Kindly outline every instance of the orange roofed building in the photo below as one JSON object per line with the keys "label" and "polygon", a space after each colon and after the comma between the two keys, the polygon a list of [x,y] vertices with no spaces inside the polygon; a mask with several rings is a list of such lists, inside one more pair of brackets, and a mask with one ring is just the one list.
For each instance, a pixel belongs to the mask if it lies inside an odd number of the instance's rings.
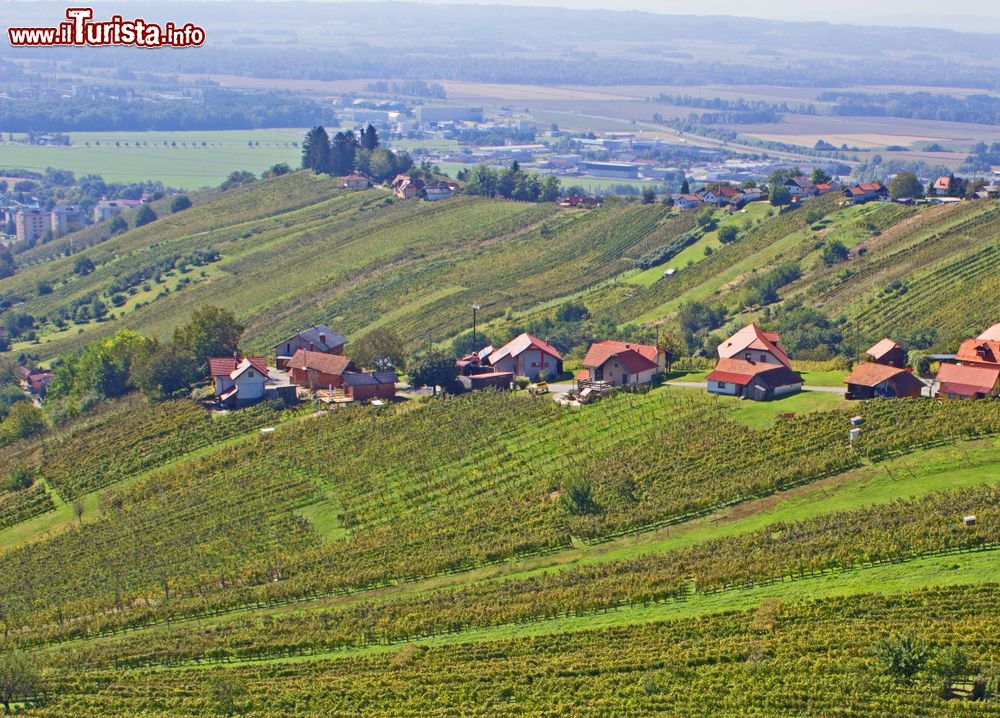
{"label": "orange roofed building", "polygon": [[604,382],[617,386],[637,386],[651,383],[655,375],[665,368],[665,353],[656,346],[627,343],[611,340],[593,343],[582,361],[583,371],[577,374],[577,380],[593,382]]}
{"label": "orange roofed building", "polygon": [[764,331],[755,324],[750,324],[737,332],[718,347],[719,359],[715,370],[707,376],[707,391],[711,393],[740,397],[760,401],[781,397],[801,390],[803,383],[802,377],[792,369],[790,360],[779,342],[780,337],[777,333]]}
{"label": "orange roofed building", "polygon": [[526,332],[521,334],[489,355],[486,362],[498,372],[510,372],[516,376],[522,376],[532,379],[551,377],[562,373],[562,356],[552,345]]}

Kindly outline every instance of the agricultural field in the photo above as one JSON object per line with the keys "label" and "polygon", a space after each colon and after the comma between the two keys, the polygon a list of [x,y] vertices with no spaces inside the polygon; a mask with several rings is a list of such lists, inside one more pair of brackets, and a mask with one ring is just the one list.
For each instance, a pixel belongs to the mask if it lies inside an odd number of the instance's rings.
{"label": "agricultural field", "polygon": [[[747,426],[736,405],[666,387],[572,411],[542,398],[483,394],[382,411],[358,408],[323,417],[248,415],[238,426],[198,429],[206,423],[181,402],[155,409],[130,399],[19,450],[35,454],[54,501],[94,498],[80,519],[46,523],[47,513],[0,531],[5,625],[9,636],[44,664],[51,695],[39,716],[74,710],[113,716],[170,687],[187,698],[161,705],[175,714],[226,715],[211,687],[219,680],[236,681],[248,715],[260,710],[260,692],[309,712],[317,695],[357,702],[364,683],[384,686],[365,714],[425,710],[423,693],[404,689],[426,671],[451,673],[449,690],[464,691],[463,655],[503,655],[503,669],[480,661],[480,691],[513,691],[535,711],[544,704],[533,683],[552,680],[551,692],[575,687],[560,704],[575,715],[592,709],[592,691],[603,692],[608,706],[655,706],[681,673],[708,681],[721,666],[742,666],[734,680],[758,680],[774,671],[796,677],[803,650],[820,657],[801,634],[816,616],[824,616],[819,645],[832,646],[841,665],[869,665],[873,678],[850,689],[861,706],[899,698],[891,677],[872,666],[874,646],[897,632],[916,633],[942,653],[965,631],[990,635],[1000,482],[996,452],[1000,421],[996,403],[873,402]],[[929,672],[901,694],[933,716],[945,705]],[[553,650],[553,662],[591,656],[586,689],[563,671],[549,677],[539,662]],[[103,443],[146,448],[108,472],[99,469]],[[607,646],[638,653],[634,670],[611,670]],[[183,451],[157,426],[189,424]],[[978,664],[988,665],[997,649],[985,638],[972,651]],[[749,694],[721,692],[719,706],[753,706]],[[847,443],[848,416],[864,417],[861,442]],[[798,693],[776,686],[769,700],[796,704]],[[69,456],[93,457],[93,468],[63,466]],[[876,633],[851,633],[876,615],[882,627]],[[812,703],[820,716],[838,683],[828,674],[830,694]],[[253,427],[276,423],[276,433],[261,438]],[[297,694],[301,681],[313,684],[312,699]],[[970,529],[959,520],[972,511],[981,519]],[[92,438],[85,451],[73,442],[85,434]]]}
{"label": "agricultural field", "polygon": [[35,146],[18,142],[21,137],[15,133],[13,142],[6,133],[0,143],[0,168],[41,172],[50,167],[72,171],[77,175],[99,174],[108,182],[161,181],[165,186],[181,189],[192,189],[219,185],[233,170],[247,170],[258,174],[275,164],[284,162],[293,167],[299,166],[300,152],[298,147],[305,130],[248,130],[181,132],[143,132],[69,133],[71,146]]}

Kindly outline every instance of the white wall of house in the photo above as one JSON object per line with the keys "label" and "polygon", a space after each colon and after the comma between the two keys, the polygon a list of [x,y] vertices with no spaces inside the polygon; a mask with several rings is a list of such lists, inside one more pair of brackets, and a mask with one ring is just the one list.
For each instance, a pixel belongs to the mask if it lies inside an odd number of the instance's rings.
{"label": "white wall of house", "polygon": [[238,395],[240,402],[252,401],[263,398],[265,393],[265,377],[257,370],[252,367],[246,370],[236,378],[235,383],[238,387]]}
{"label": "white wall of house", "polygon": [[740,390],[740,386],[731,382],[726,382],[708,381],[707,392],[731,396],[736,396]]}
{"label": "white wall of house", "polygon": [[605,381],[617,385],[641,385],[651,383],[656,371],[652,369],[636,373],[630,373],[613,357],[599,367],[588,369],[592,381]]}
{"label": "white wall of house", "polygon": [[746,360],[749,353],[749,360],[753,363],[764,363],[778,365],[783,364],[775,355],[768,351],[764,350],[755,350],[749,349],[732,357],[733,359],[742,360]]}

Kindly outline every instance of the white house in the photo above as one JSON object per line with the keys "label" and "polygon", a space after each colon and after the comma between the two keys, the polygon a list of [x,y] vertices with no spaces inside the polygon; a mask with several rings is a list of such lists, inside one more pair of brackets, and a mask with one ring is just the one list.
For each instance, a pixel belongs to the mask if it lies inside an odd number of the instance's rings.
{"label": "white house", "polygon": [[231,358],[210,358],[209,363],[217,399],[224,405],[230,407],[244,406],[259,401],[265,397],[265,385],[269,376],[263,357],[249,357],[241,359],[233,357]]}

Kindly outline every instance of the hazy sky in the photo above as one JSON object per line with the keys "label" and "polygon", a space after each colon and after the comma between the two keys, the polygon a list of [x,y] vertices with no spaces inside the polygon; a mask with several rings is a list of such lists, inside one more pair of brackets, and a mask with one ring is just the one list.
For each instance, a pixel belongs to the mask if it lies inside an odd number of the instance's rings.
{"label": "hazy sky", "polygon": [[[937,0],[834,0],[830,2],[817,2],[813,0],[758,0],[754,2],[730,3],[693,2],[689,0],[404,0],[410,2],[429,2],[434,4],[523,5],[595,9],[634,10],[674,14],[733,15],[802,21],[823,21],[841,24],[853,24],[932,27],[974,32],[1000,33],[1000,5],[989,2],[947,4]],[[315,2],[335,3],[343,0],[311,0]],[[99,11],[101,2],[89,3]],[[134,0],[115,0],[127,4]],[[271,3],[282,0],[263,0]]]}

